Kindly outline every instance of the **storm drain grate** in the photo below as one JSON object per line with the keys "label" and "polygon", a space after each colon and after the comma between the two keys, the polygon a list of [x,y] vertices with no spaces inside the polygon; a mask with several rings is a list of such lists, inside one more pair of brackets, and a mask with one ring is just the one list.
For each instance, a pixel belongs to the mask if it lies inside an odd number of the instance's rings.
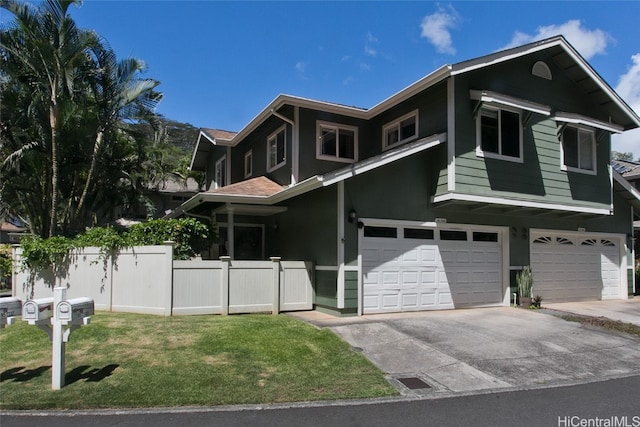
{"label": "storm drain grate", "polygon": [[396,379],[408,388],[412,390],[419,389],[431,388],[428,384],[419,378],[415,377],[407,377],[403,378],[398,378]]}

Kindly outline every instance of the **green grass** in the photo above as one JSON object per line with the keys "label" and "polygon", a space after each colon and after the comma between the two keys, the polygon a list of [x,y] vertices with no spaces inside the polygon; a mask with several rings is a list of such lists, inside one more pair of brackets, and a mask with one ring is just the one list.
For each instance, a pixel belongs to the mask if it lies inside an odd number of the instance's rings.
{"label": "green grass", "polygon": [[640,336],[640,326],[633,324],[609,319],[605,317],[595,317],[572,315],[563,315],[562,318],[567,321],[577,322],[582,324],[606,329],[638,336]]}
{"label": "green grass", "polygon": [[66,386],[61,390],[51,391],[51,344],[46,333],[21,321],[0,331],[0,409],[72,409],[266,403],[374,397],[396,395],[397,391],[383,378],[383,373],[329,330],[316,328],[284,315],[199,316],[167,317],[113,313],[97,313],[90,324],[72,333],[66,348]]}

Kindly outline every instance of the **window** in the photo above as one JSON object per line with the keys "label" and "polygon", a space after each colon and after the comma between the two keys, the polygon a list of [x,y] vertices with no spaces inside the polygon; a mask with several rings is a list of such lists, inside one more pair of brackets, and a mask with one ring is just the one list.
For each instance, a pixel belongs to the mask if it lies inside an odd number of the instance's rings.
{"label": "window", "polygon": [[595,138],[594,131],[586,128],[571,126],[566,126],[562,132],[562,169],[566,170],[589,173],[595,173]]}
{"label": "window", "polygon": [[473,241],[478,242],[498,242],[498,233],[490,232],[473,232]]}
{"label": "window", "polygon": [[286,126],[283,126],[270,136],[267,140],[267,171],[270,172],[284,165],[286,161]]}
{"label": "window", "polygon": [[317,122],[317,158],[327,160],[343,162],[353,162],[357,160],[357,147],[358,131],[357,127],[343,125],[324,122]]}
{"label": "window", "polygon": [[391,227],[368,226],[364,226],[364,236],[367,237],[390,238],[397,238],[397,228]]}
{"label": "window", "polygon": [[434,229],[416,228],[404,228],[404,238],[407,239],[434,240]]}
{"label": "window", "polygon": [[409,141],[418,137],[418,109],[408,114],[393,122],[389,123],[383,127],[383,150]]}
{"label": "window", "polygon": [[220,188],[226,186],[226,156],[224,156],[217,161],[216,160],[215,167],[215,173],[214,182],[215,188]]}
{"label": "window", "polygon": [[244,178],[248,178],[252,176],[252,152],[250,149],[246,154],[245,152],[244,161]]}
{"label": "window", "polygon": [[485,157],[490,157],[508,160],[522,161],[522,128],[521,124],[520,113],[506,109],[483,107],[478,115],[477,122],[477,155]]}
{"label": "window", "polygon": [[466,241],[467,239],[467,232],[465,231],[447,230],[441,230],[440,233],[440,239],[442,240],[455,241]]}

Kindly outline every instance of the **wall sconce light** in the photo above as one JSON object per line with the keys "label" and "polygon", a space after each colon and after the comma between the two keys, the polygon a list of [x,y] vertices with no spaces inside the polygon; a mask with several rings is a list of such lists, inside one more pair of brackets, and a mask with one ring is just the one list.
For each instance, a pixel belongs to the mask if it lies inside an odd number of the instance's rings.
{"label": "wall sconce light", "polygon": [[348,214],[348,222],[352,224],[357,217],[357,212],[353,209],[351,209]]}

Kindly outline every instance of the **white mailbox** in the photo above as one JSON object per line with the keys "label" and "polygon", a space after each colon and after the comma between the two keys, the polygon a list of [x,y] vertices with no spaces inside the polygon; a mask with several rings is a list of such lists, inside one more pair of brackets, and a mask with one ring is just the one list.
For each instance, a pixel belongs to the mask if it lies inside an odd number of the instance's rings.
{"label": "white mailbox", "polygon": [[24,303],[22,313],[22,320],[27,321],[31,326],[42,321],[48,321],[53,315],[54,297],[50,297],[48,298],[44,298],[29,300]]}
{"label": "white mailbox", "polygon": [[12,324],[15,316],[21,315],[22,309],[22,303],[20,299],[15,297],[2,297],[0,300],[0,328],[4,328],[8,324]]}
{"label": "white mailbox", "polygon": [[61,301],[56,308],[56,319],[60,321],[64,325],[71,323],[81,323],[86,318],[94,314],[94,300],[86,297],[72,299]]}

